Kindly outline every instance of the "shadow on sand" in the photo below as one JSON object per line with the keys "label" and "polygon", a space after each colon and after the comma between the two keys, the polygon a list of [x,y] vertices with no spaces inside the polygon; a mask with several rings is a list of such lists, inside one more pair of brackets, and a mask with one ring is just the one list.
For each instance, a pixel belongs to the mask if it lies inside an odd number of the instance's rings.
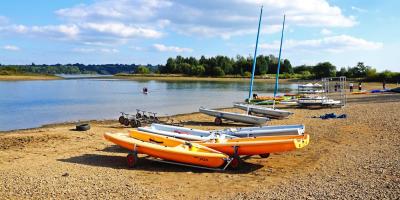
{"label": "shadow on sand", "polygon": [[[123,155],[114,155],[92,154],[85,154],[65,159],[58,159],[58,161],[86,165],[91,166],[104,167],[116,169],[123,169],[130,170],[127,166],[126,160],[126,156],[129,151],[125,150],[121,148],[112,146],[99,151],[107,152],[124,153]],[[140,155],[139,158],[138,164],[133,170],[145,171],[164,172],[183,172],[204,173],[208,173],[212,172],[211,170],[201,169],[165,163],[153,161],[148,159],[146,159],[144,155]],[[241,166],[239,169],[233,170],[228,169],[222,173],[237,174],[243,174],[250,173],[259,169],[263,167],[263,165],[256,164],[250,163],[245,162],[246,157],[241,164]]]}

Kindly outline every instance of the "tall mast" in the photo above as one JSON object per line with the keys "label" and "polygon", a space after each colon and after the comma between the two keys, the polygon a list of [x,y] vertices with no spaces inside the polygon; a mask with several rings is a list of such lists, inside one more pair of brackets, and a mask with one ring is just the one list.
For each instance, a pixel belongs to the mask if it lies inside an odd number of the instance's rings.
{"label": "tall mast", "polygon": [[278,65],[276,75],[275,85],[274,92],[273,104],[273,108],[275,108],[275,101],[276,95],[278,88],[278,83],[280,68],[281,58],[281,54],[283,39],[285,23],[285,14],[284,17],[283,22],[281,35],[280,46],[278,60]]}
{"label": "tall mast", "polygon": [[259,18],[258,29],[257,33],[256,44],[254,54],[252,69],[252,74],[250,82],[250,88],[249,93],[248,100],[249,104],[252,98],[253,86],[255,71],[256,64],[256,60],[258,44],[259,35],[261,22],[263,9],[263,6],[261,6],[261,9]]}

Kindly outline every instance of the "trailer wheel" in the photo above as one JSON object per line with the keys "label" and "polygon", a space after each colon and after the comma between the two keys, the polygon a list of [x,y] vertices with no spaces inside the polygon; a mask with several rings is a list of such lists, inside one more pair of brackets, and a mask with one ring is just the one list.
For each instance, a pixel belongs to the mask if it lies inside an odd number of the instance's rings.
{"label": "trailer wheel", "polygon": [[133,120],[130,120],[130,124],[132,128],[136,128],[137,126],[137,124],[135,119],[131,119]]}
{"label": "trailer wheel", "polygon": [[119,118],[119,122],[120,124],[124,124],[125,117],[124,116],[120,116]]}
{"label": "trailer wheel", "polygon": [[128,118],[125,118],[124,121],[124,123],[122,123],[126,126],[129,126],[130,122]]}
{"label": "trailer wheel", "polygon": [[262,158],[268,158],[270,155],[270,153],[266,153],[264,154],[263,154],[258,155]]}
{"label": "trailer wheel", "polygon": [[214,121],[214,124],[220,126],[218,125],[222,125],[222,119],[218,117],[216,117]]}
{"label": "trailer wheel", "polygon": [[141,120],[136,120],[136,125],[137,127],[141,127],[142,125],[140,121]]}
{"label": "trailer wheel", "polygon": [[127,164],[128,168],[133,168],[137,165],[138,159],[138,158],[136,153],[129,153],[127,156]]}

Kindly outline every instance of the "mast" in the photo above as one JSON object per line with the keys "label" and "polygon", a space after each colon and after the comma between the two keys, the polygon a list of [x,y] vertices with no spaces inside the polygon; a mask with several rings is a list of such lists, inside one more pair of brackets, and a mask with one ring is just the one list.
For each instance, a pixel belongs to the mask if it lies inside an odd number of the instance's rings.
{"label": "mast", "polygon": [[283,38],[285,23],[285,14],[284,17],[283,22],[281,35],[280,46],[278,60],[278,65],[276,75],[275,86],[274,90],[273,107],[274,110],[275,106],[275,101],[276,95],[278,88],[278,83],[280,67],[281,60],[280,62],[281,56],[281,52],[282,48]]}
{"label": "mast", "polygon": [[257,33],[256,44],[254,54],[252,69],[252,74],[250,82],[250,88],[249,93],[248,100],[249,104],[252,98],[252,94],[254,78],[256,64],[256,60],[258,44],[259,35],[261,22],[263,9],[263,6],[261,6],[261,9],[259,18],[258,29]]}

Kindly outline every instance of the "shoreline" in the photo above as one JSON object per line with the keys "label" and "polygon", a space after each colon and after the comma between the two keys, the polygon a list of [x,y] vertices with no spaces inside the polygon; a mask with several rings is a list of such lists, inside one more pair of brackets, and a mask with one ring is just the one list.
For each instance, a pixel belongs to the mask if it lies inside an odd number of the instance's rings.
{"label": "shoreline", "polygon": [[[150,80],[171,81],[206,81],[227,82],[246,82],[250,81],[250,77],[228,77],[230,76],[222,77],[202,77],[174,75],[137,75],[131,74],[133,75],[115,75],[112,77],[116,79],[127,80]],[[275,83],[275,78],[266,78],[256,77],[253,81],[260,82]],[[299,81],[303,81],[299,79],[279,79],[280,84],[281,83],[296,83]]]}
{"label": "shoreline", "polygon": [[[72,125],[82,123],[90,123],[95,122],[93,123],[115,122],[119,120],[110,118],[109,119],[105,118],[107,119],[80,119],[68,121],[59,122],[44,124],[32,127],[16,129],[8,130],[0,130],[0,135],[5,134],[21,131],[26,131],[38,129],[42,128],[46,128],[64,125]],[[161,116],[158,118],[162,119],[178,117],[195,114],[199,114],[201,113],[197,111],[195,112],[186,112],[165,116]],[[371,90],[372,89],[377,89],[381,83],[377,83],[373,82],[375,83],[369,83],[365,85],[363,89]],[[375,95],[371,93],[365,94],[360,94],[354,95],[349,92],[347,94],[347,98],[354,98],[365,97],[371,95]],[[232,107],[225,107],[215,108],[215,110],[223,110],[234,109],[234,107],[230,106]],[[278,103],[277,107],[283,107],[286,109],[294,108],[293,107],[285,107],[285,105],[279,105]],[[386,84],[394,87],[398,86],[395,84]],[[358,91],[356,88],[354,91]]]}
{"label": "shoreline", "polygon": [[[114,123],[118,122],[118,119],[90,119],[88,120],[78,120],[72,121],[58,122],[40,125],[39,126],[26,128],[8,130],[0,131],[0,136],[3,134],[9,134],[18,132],[23,131],[35,131],[44,128],[53,128],[59,126],[69,126],[74,127],[79,124],[90,123],[98,124],[105,123]],[[183,117],[188,115],[201,114],[201,113],[197,111],[195,112],[180,113],[166,116],[157,117],[161,120],[164,120],[170,118],[176,118]],[[215,110],[231,110],[235,108],[233,107],[223,107],[219,108],[215,108]],[[129,125],[127,128],[131,128]]]}
{"label": "shoreline", "polygon": [[52,75],[0,75],[0,81],[23,81],[40,80],[61,80],[65,78],[63,78],[58,76]]}

